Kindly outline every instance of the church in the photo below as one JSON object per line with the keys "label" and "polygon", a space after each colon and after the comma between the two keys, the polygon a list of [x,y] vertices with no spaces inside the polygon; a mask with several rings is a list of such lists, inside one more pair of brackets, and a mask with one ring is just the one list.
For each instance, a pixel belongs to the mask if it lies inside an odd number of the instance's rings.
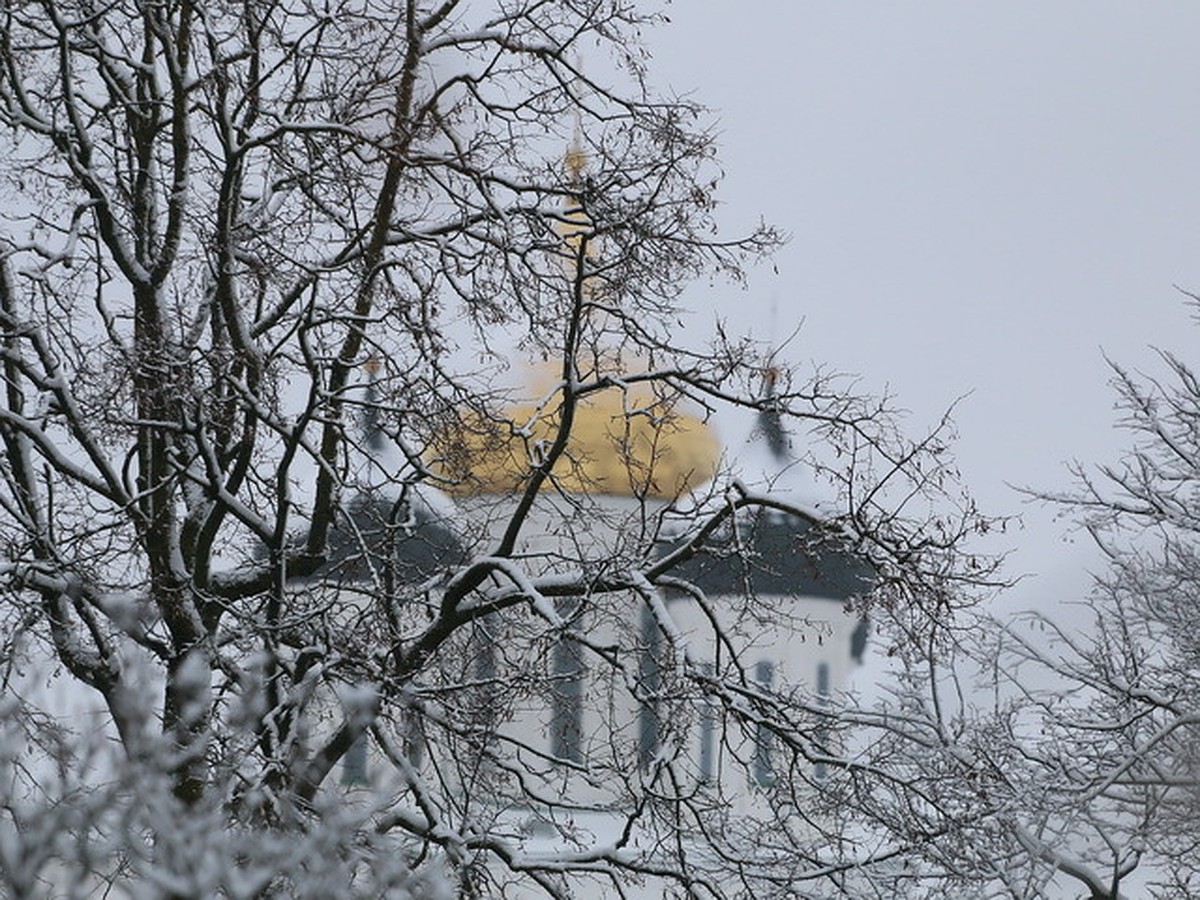
{"label": "church", "polygon": [[[453,816],[499,832],[518,858],[535,861],[609,845],[622,833],[649,855],[654,853],[654,827],[641,830],[646,798],[686,796],[699,819],[750,823],[772,803],[776,783],[815,782],[826,777],[820,724],[803,755],[784,745],[756,710],[794,692],[801,710],[820,718],[819,705],[843,690],[867,643],[867,622],[850,611],[851,600],[871,589],[871,571],[785,483],[791,464],[788,436],[776,413],[763,411],[733,455],[723,448],[712,426],[674,406],[630,423],[629,406],[653,410],[657,399],[617,390],[595,394],[577,406],[562,472],[535,497],[511,554],[512,567],[537,586],[584,585],[578,593],[544,591],[520,606],[478,616],[412,686],[411,715],[390,725],[394,740],[384,747],[380,727],[365,734],[341,760],[341,789],[413,802],[406,786],[425,777],[439,782],[439,796],[462,801]],[[467,434],[453,456],[459,468],[443,468],[445,491],[368,488],[350,502],[319,580],[366,604],[382,582],[419,633],[444,579],[500,542],[519,505],[526,448],[540,440],[536,431],[518,440],[481,429]],[[778,506],[748,506],[699,539],[694,526],[729,500],[713,493],[710,478],[727,466],[770,486]],[[386,457],[387,448],[367,404],[365,449]],[[571,882],[572,897],[609,897],[600,878]],[[530,421],[533,407],[517,405],[503,413],[510,422]],[[557,411],[540,407],[538,421],[551,428]],[[629,572],[656,572],[653,582],[633,583]],[[651,880],[647,893],[627,896],[664,897],[662,885]],[[503,896],[536,896],[514,885]],[[503,880],[493,861],[487,878]],[[623,577],[631,587],[611,589]]]}
{"label": "church", "polygon": [[[654,391],[636,378],[640,363],[605,345],[602,322],[590,347],[575,360],[581,381],[607,386],[571,399],[545,368],[526,370],[527,397],[436,441],[427,460],[431,482],[402,490],[366,477],[332,538],[329,563],[314,579],[341,595],[346,611],[386,593],[393,618],[410,618],[415,635],[432,616],[446,578],[500,546],[508,547],[500,570],[459,636],[448,643],[411,687],[409,711],[401,720],[368,730],[342,759],[341,789],[376,796],[382,791],[420,807],[420,782],[436,781],[447,819],[495,836],[518,869],[535,870],[558,854],[596,854],[596,881],[571,881],[572,896],[605,897],[604,853],[658,853],[657,806],[696,817],[696,827],[735,827],[778,803],[775,788],[827,778],[820,709],[844,688],[867,643],[867,623],[851,611],[852,599],[871,590],[872,574],[801,492],[786,490],[794,463],[782,418],[768,402],[741,442],[722,443],[712,423],[691,411],[685,399]],[[365,468],[386,471],[389,447],[374,414],[377,364],[368,363],[362,388]],[[783,746],[763,709],[792,697],[798,714],[813,722],[806,747]],[[570,249],[565,264],[588,265],[588,218],[581,205],[564,209],[555,230]],[[528,472],[565,429],[568,436],[550,476],[531,494]],[[578,177],[586,158],[576,145],[567,155],[568,168]],[[504,885],[495,861],[487,864],[490,884]],[[487,597],[506,599],[504,608],[487,609]],[[753,492],[772,500],[737,505]],[[766,372],[765,397],[774,391],[774,373]],[[514,886],[502,896],[533,896]],[[657,884],[643,896],[665,896]]]}

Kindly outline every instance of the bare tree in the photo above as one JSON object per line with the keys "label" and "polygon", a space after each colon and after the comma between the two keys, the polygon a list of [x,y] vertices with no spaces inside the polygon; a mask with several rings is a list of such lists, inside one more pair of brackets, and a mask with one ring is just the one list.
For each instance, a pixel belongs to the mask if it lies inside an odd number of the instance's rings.
{"label": "bare tree", "polygon": [[[701,351],[676,338],[680,287],[700,275],[731,275],[778,240],[769,229],[729,243],[712,238],[716,170],[701,108],[648,90],[637,33],[655,19],[618,0],[306,4],[42,0],[0,10],[5,219],[0,241],[2,606],[6,684],[4,879],[19,896],[42,889],[64,871],[166,895],[497,894],[528,889],[563,897],[589,879],[615,890],[654,877],[691,896],[835,889],[851,864],[813,848],[841,839],[860,779],[895,783],[846,757],[835,703],[808,685],[769,682],[742,654],[757,627],[801,633],[810,625],[746,585],[737,604],[719,609],[686,565],[753,553],[744,537],[771,514],[792,522],[795,553],[846,555],[862,567],[855,602],[887,610],[930,647],[944,644],[955,616],[993,579],[992,563],[963,553],[963,540],[988,525],[958,492],[941,427],[915,443],[902,437],[886,403],[856,396],[844,378],[779,370],[764,349],[721,332]],[[704,459],[667,462],[666,443],[724,404],[756,409],[806,430],[805,464],[834,483],[841,507],[816,515],[704,469]],[[768,798],[745,815],[730,813],[734,787],[704,783],[681,748],[707,715],[720,716],[722,751]],[[554,694],[577,698],[605,722],[583,742],[566,717],[550,750],[509,727]],[[613,489],[573,447],[587,408],[607,409],[624,506],[601,502]],[[44,659],[103,710],[95,733],[70,729],[35,684]],[[551,366],[541,398],[519,409],[502,385],[514,351]],[[387,760],[389,776],[366,792],[337,789],[338,771],[367,746]],[[690,648],[666,593],[685,599],[712,659]],[[583,812],[608,815],[611,838],[572,829]],[[637,739],[625,710],[650,710],[653,740]],[[469,515],[438,515],[440,495],[456,494]],[[769,741],[778,757],[769,780],[760,773]],[[551,823],[557,837],[537,844],[537,820]]]}
{"label": "bare tree", "polygon": [[1044,823],[1034,845],[1046,860],[1085,883],[1093,898],[1131,896],[1122,885],[1133,875],[1153,897],[1187,897],[1200,890],[1200,708],[1196,702],[1200,664],[1194,597],[1200,524],[1195,503],[1200,482],[1200,384],[1188,363],[1168,352],[1159,352],[1163,376],[1136,374],[1112,362],[1121,425],[1131,436],[1131,448],[1119,462],[1092,470],[1076,465],[1077,488],[1072,493],[1047,497],[1072,509],[1109,564],[1096,578],[1093,595],[1082,608],[1083,622],[1059,623],[1046,614],[1031,618],[1041,638],[1011,628],[1006,649],[1021,665],[1021,680],[1048,688],[1030,692],[1042,725],[1042,739],[1031,743],[1032,756],[1048,774]]}
{"label": "bare tree", "polygon": [[1112,363],[1121,425],[1132,437],[1130,450],[1117,464],[1074,468],[1076,486],[1067,492],[1034,494],[1075,515],[1108,561],[1086,599],[1000,621],[979,610],[962,612],[940,642],[894,618],[880,633],[905,636],[892,645],[898,676],[887,700],[870,709],[844,708],[837,713],[861,750],[849,766],[839,808],[847,820],[847,844],[831,857],[857,864],[851,895],[864,896],[1088,897],[1097,900],[1137,897],[1186,898],[1200,890],[1200,757],[1200,713],[1196,703],[1200,645],[1195,637],[1198,521],[1195,506],[1200,473],[1200,382],[1181,357],[1161,352],[1162,376],[1138,374]]}

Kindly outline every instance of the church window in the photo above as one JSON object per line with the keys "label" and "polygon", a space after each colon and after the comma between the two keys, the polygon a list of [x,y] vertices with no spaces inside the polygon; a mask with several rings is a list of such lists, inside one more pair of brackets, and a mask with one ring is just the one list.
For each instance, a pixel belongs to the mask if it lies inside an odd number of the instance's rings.
{"label": "church window", "polygon": [[641,697],[638,715],[638,760],[641,767],[646,770],[653,761],[659,745],[660,720],[658,710],[662,679],[660,654],[661,650],[661,633],[649,606],[643,606],[641,616],[641,646],[639,662],[639,676]]}
{"label": "church window", "polygon": [[[768,725],[761,721],[755,724],[754,752],[752,769],[754,784],[765,787],[774,783],[773,753],[774,736]],[[757,663],[755,669],[755,679],[759,688],[765,691],[772,688],[775,675],[775,666],[773,662],[764,660]]]}
{"label": "church window", "polygon": [[341,783],[346,786],[359,786],[367,784],[368,740],[366,733],[360,735],[351,745],[343,757],[342,764]]}
{"label": "church window", "polygon": [[[550,687],[552,695],[551,736],[551,752],[556,757],[577,762],[583,760],[583,712],[584,662],[582,650],[578,642],[564,634],[555,644],[552,654],[552,674]],[[563,619],[569,619],[579,607],[578,598],[563,598],[556,602],[557,611]]]}
{"label": "church window", "polygon": [[[817,667],[816,686],[816,691],[819,701],[823,704],[827,703],[831,693],[830,684],[830,668],[828,662],[820,662]],[[828,730],[823,724],[818,726],[815,733],[816,739],[816,752],[823,754],[827,752],[826,748],[828,735]],[[827,776],[827,766],[825,762],[819,760],[815,766],[814,776],[820,780]]]}
{"label": "church window", "polygon": [[[716,750],[715,745],[717,717],[716,701],[710,696],[702,697],[699,713],[700,744],[699,751],[699,776],[704,783],[711,783],[716,777]],[[704,663],[702,668],[705,678],[711,678],[713,674],[713,667],[711,663]]]}

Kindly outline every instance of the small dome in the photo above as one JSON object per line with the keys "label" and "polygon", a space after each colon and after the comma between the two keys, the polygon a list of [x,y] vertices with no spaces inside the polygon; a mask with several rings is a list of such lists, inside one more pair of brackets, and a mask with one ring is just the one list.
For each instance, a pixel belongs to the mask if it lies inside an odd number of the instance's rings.
{"label": "small dome", "polygon": [[[704,421],[677,410],[677,400],[656,397],[644,387],[634,386],[623,390],[614,386],[581,399],[577,407],[567,448],[544,487],[573,493],[674,498],[709,481],[715,474],[721,451],[720,444]],[[513,406],[493,421],[478,420],[435,444],[431,468],[447,482],[439,486],[455,495],[511,493],[521,488],[540,459],[549,451],[562,416],[561,402],[538,410],[532,405]]]}

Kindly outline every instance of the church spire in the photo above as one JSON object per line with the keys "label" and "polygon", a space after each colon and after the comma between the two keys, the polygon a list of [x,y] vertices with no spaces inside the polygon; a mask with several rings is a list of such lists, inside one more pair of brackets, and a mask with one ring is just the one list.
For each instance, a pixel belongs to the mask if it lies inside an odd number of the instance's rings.
{"label": "church spire", "polygon": [[583,179],[583,173],[588,163],[588,154],[584,145],[581,110],[576,102],[573,112],[573,128],[572,139],[564,155],[564,164],[571,184],[577,186],[581,184]]}
{"label": "church spire", "polygon": [[584,173],[590,160],[584,142],[581,111],[577,103],[572,113],[574,118],[572,139],[563,156],[563,162],[569,187],[566,204],[561,212],[561,221],[557,223],[555,229],[571,250],[576,252],[583,235],[590,235],[594,226],[584,204]]}
{"label": "church spire", "polygon": [[773,366],[769,366],[764,373],[765,395],[758,416],[758,426],[773,457],[779,462],[786,461],[790,456],[790,442],[782,417],[780,405],[776,395],[776,386],[778,378],[778,370]]}
{"label": "church spire", "polygon": [[581,102],[578,92],[579,78],[582,78],[582,60],[577,57],[574,64],[579,77],[566,85],[571,100],[572,120],[572,139],[564,156],[564,163],[571,184],[577,188],[583,185],[583,173],[587,166],[589,159],[584,143],[582,109]]}

